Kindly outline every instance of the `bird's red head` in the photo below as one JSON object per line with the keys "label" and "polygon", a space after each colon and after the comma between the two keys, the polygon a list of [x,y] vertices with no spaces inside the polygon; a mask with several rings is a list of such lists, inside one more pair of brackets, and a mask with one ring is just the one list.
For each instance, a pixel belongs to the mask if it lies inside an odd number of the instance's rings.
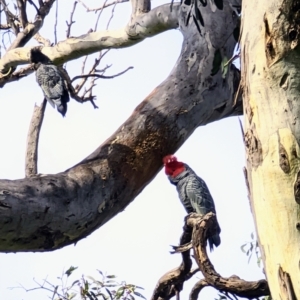
{"label": "bird's red head", "polygon": [[165,174],[170,176],[175,177],[185,170],[184,164],[181,162],[177,161],[177,159],[175,156],[171,155],[168,155],[163,158],[163,161],[165,169]]}

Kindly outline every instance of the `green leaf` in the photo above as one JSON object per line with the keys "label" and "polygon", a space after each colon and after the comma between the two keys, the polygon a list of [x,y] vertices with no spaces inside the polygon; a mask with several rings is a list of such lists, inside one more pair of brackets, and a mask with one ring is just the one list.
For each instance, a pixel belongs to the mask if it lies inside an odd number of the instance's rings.
{"label": "green leaf", "polygon": [[117,300],[118,299],[119,299],[124,295],[125,289],[122,287],[118,289],[115,296]]}
{"label": "green leaf", "polygon": [[75,267],[71,266],[65,273],[68,277],[72,274],[72,272],[78,268],[79,267]]}
{"label": "green leaf", "polygon": [[116,278],[116,276],[114,275],[107,275],[106,278]]}
{"label": "green leaf", "polygon": [[213,66],[211,72],[211,76],[213,76],[218,73],[219,70],[222,62],[222,57],[220,49],[217,49],[215,52],[213,62]]}
{"label": "green leaf", "polygon": [[226,56],[224,56],[221,64],[222,78],[225,79],[226,77],[226,75],[228,71],[228,60]]}

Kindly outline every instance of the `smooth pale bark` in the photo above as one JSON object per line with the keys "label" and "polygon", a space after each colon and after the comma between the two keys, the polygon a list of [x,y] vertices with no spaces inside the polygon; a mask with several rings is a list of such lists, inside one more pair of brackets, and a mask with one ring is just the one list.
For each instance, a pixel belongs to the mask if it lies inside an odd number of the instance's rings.
{"label": "smooth pale bark", "polygon": [[[232,54],[235,44],[232,34],[237,22],[228,3],[225,1],[223,10],[212,11],[210,5],[201,9],[205,24],[201,37],[191,18],[188,28],[184,24],[182,30],[184,37],[181,55],[168,78],[160,85],[137,107],[129,118],[116,132],[88,157],[79,164],[64,172],[54,175],[37,176],[19,180],[0,180],[0,251],[41,251],[57,249],[75,242],[91,233],[124,209],[143,189],[155,176],[162,167],[162,156],[173,153],[181,146],[197,127],[229,116],[241,114],[242,106],[240,97],[235,103],[235,96],[239,83],[239,72],[233,65],[223,80],[220,70],[215,76],[210,76],[215,50],[218,49],[229,58]],[[187,7],[183,6],[179,22],[186,18]]]}
{"label": "smooth pale bark", "polygon": [[299,69],[300,55],[298,46],[299,40],[299,22],[300,6],[298,1],[284,0],[272,0],[268,1],[243,1],[242,48],[242,73],[244,97],[245,131],[245,140],[247,160],[247,173],[252,212],[254,216],[267,278],[271,291],[273,300],[300,299],[300,191],[299,169],[300,165],[300,152],[299,148],[300,136],[299,118],[300,112],[299,92],[300,88],[300,76]]}
{"label": "smooth pale bark", "polygon": [[[174,7],[172,11],[170,11],[170,5],[166,4],[155,8],[148,13],[143,14],[133,15],[128,25],[118,30],[110,30],[98,31],[85,34],[78,37],[71,37],[58,43],[54,46],[42,47],[42,53],[44,54],[52,61],[56,64],[62,64],[68,61],[76,59],[86,55],[98,52],[104,49],[114,48],[117,49],[132,46],[142,41],[146,38],[152,37],[167,30],[178,28],[178,14],[180,6],[178,2]],[[32,47],[25,47],[9,50],[0,60],[0,72],[6,73],[9,68],[11,68],[30,62],[30,51]],[[3,86],[1,79],[1,73],[0,74],[0,87]]]}

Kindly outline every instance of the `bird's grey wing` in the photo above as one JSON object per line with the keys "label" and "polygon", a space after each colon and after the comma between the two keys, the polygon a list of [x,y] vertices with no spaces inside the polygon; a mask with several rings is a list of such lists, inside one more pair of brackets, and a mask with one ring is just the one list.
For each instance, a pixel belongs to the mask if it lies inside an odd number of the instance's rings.
{"label": "bird's grey wing", "polygon": [[43,91],[46,98],[50,103],[54,103],[56,99],[60,99],[61,95],[62,97],[64,87],[62,79],[60,74],[58,71],[56,66],[48,65],[41,65],[36,72],[36,76],[38,84],[40,85]]}
{"label": "bird's grey wing", "polygon": [[192,176],[189,181],[187,185],[186,190],[187,195],[190,200],[192,206],[197,213],[201,215],[204,215],[210,212],[216,213],[215,212],[215,208],[213,199],[207,186],[205,182],[200,177],[196,176]]}

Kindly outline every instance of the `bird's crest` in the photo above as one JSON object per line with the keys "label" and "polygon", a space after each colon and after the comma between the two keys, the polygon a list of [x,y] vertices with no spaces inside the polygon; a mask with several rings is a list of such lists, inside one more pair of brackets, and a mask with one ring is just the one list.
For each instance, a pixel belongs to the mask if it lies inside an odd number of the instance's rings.
{"label": "bird's crest", "polygon": [[173,155],[168,155],[163,158],[163,162],[165,167],[165,174],[171,176],[175,177],[176,176],[182,172],[183,172],[185,168],[183,163],[178,161],[177,162],[177,157]]}

